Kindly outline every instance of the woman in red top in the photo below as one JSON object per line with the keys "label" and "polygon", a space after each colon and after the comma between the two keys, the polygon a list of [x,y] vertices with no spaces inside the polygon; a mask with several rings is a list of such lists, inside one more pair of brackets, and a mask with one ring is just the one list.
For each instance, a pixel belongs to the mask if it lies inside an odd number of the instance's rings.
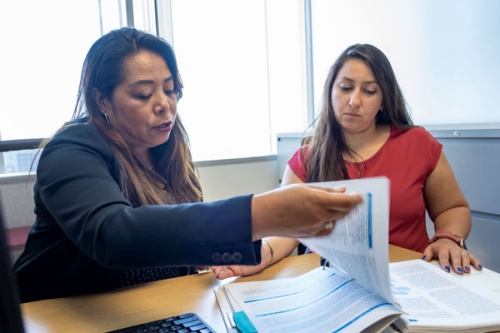
{"label": "woman in red top", "polygon": [[[407,110],[404,98],[388,59],[378,48],[367,44],[357,44],[349,47],[343,52],[331,68],[324,87],[322,110],[309,143],[299,148],[290,159],[284,174],[282,184],[329,181],[363,177],[386,176],[391,180],[389,243],[423,253],[423,260],[439,259],[441,267],[448,272],[452,270],[459,274],[471,272],[471,265],[477,269],[483,268],[478,260],[462,246],[471,229],[471,217],[468,203],[460,189],[442,149],[442,145],[425,129],[413,125]],[[296,239],[272,237],[266,239],[262,248],[262,263],[257,266],[224,266],[215,268],[214,272],[220,280],[232,276],[253,274],[290,254],[299,243]],[[426,211],[434,224],[436,235],[430,241],[426,229]]]}

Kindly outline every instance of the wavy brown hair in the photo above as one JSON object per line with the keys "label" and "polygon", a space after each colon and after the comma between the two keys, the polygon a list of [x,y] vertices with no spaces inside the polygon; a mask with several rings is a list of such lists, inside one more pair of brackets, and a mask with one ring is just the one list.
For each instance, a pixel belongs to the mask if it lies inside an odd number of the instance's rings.
{"label": "wavy brown hair", "polygon": [[313,182],[349,179],[342,153],[354,154],[354,152],[346,145],[342,130],[334,115],[331,93],[335,79],[343,65],[349,60],[358,59],[364,62],[370,67],[381,90],[383,98],[382,111],[376,117],[376,124],[387,124],[402,128],[412,128],[413,124],[407,109],[406,103],[392,67],[384,53],[374,46],[369,44],[355,44],[344,50],[331,67],[323,89],[322,104],[320,115],[310,127],[314,129],[314,134],[309,141],[310,145],[309,156],[302,156],[303,160],[307,159],[307,164],[308,171],[307,182]]}
{"label": "wavy brown hair", "polygon": [[[163,144],[150,149],[153,159],[154,171],[138,159],[120,134],[109,126],[101,113],[93,96],[95,88],[105,97],[110,99],[116,87],[124,78],[124,60],[144,50],[155,53],[163,58],[171,72],[174,80],[174,90],[178,101],[182,96],[183,83],[180,76],[174,51],[170,44],[164,40],[151,34],[129,27],[114,30],[104,35],[93,44],[87,54],[82,69],[76,105],[73,114],[71,124],[62,127],[59,132],[74,123],[82,122],[97,129],[110,144],[118,160],[120,167],[120,186],[125,196],[135,206],[150,204],[166,204],[196,202],[202,201],[202,193],[197,171],[192,160],[188,135],[182,123],[181,118],[177,115],[169,140]],[[165,189],[170,195],[165,203]]]}

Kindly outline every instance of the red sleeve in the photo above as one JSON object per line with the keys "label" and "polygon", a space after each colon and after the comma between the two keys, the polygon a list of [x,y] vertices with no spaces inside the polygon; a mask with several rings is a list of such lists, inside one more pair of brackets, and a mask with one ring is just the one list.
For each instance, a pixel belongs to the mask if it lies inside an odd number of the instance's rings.
{"label": "red sleeve", "polygon": [[292,157],[288,160],[288,164],[290,168],[295,174],[298,178],[304,182],[306,182],[307,178],[307,169],[305,163],[305,162],[302,158],[302,152],[303,152],[307,159],[307,157],[309,153],[309,145],[305,145],[296,150]]}
{"label": "red sleeve", "polygon": [[438,141],[428,132],[427,131],[427,135],[431,137],[429,138],[430,144],[431,164],[431,172],[434,170],[437,165],[438,162],[441,155],[442,151],[443,144]]}
{"label": "red sleeve", "polygon": [[419,170],[426,177],[433,172],[438,162],[441,155],[443,145],[438,141],[435,138],[432,134],[422,127],[416,127],[408,131],[407,141],[402,141],[400,149],[407,151],[413,160],[413,164],[411,170],[407,170],[407,172],[415,172],[415,170]]}

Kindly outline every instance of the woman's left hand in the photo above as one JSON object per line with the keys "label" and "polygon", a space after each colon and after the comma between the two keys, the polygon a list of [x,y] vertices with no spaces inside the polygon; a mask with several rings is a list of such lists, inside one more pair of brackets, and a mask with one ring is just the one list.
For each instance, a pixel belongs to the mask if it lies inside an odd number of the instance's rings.
{"label": "woman's left hand", "polygon": [[254,266],[252,265],[243,265],[221,266],[211,266],[210,268],[216,277],[217,279],[221,280],[232,277],[241,276],[245,276],[252,275],[258,273],[264,269],[265,265],[263,263]]}
{"label": "woman's left hand", "polygon": [[471,272],[471,265],[478,270],[482,270],[482,264],[475,256],[471,254],[465,249],[461,247],[455,242],[449,239],[443,238],[435,241],[427,246],[423,253],[423,260],[430,262],[433,259],[438,259],[440,263],[441,268],[447,272],[453,271],[458,274],[469,273]]}

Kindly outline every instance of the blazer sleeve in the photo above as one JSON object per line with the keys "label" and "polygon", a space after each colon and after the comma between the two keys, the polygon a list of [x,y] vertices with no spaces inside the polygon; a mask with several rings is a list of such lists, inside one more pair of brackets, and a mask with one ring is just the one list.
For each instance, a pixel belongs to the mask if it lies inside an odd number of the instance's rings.
{"label": "blazer sleeve", "polygon": [[146,205],[134,208],[121,191],[118,180],[119,168],[109,144],[90,126],[81,124],[69,127],[52,139],[42,152],[37,171],[36,199],[39,215],[57,224],[63,232],[80,250],[103,266],[111,268],[128,267],[144,267],[200,265],[255,264],[260,262],[260,241],[252,242],[251,206],[252,195],[241,196],[210,203],[197,203],[173,205]]}

